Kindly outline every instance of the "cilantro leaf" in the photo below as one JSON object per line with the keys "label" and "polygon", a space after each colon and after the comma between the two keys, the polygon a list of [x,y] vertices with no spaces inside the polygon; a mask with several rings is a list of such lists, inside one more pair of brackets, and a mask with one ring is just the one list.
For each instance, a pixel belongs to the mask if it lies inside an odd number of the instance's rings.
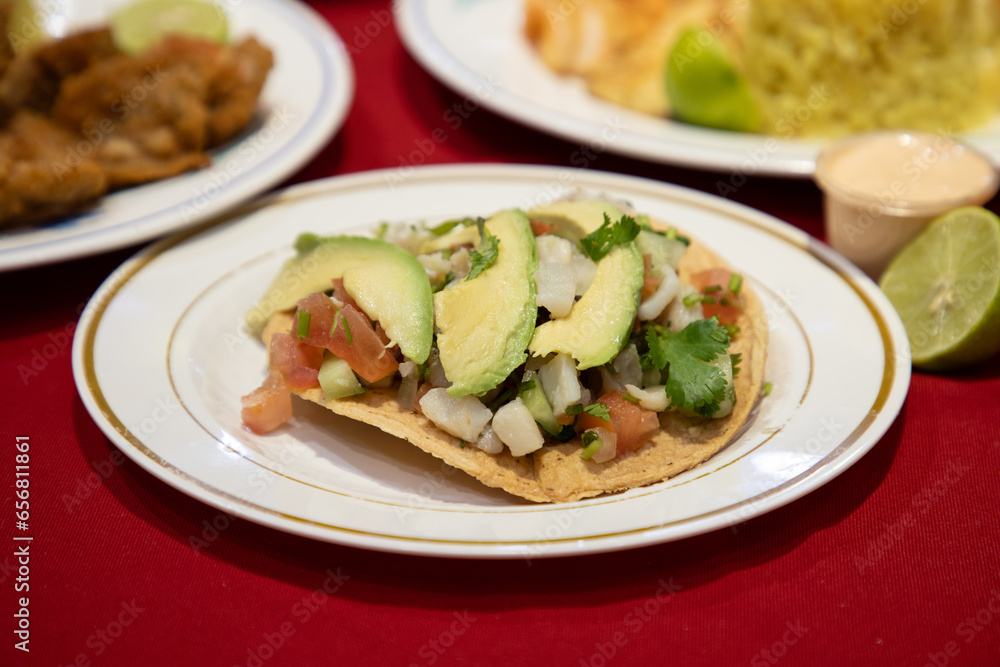
{"label": "cilantro leaf", "polygon": [[583,252],[595,262],[606,256],[614,246],[631,242],[638,236],[641,228],[634,218],[623,215],[619,221],[613,223],[607,214],[604,214],[604,223],[596,230],[589,234],[580,241],[580,246]]}
{"label": "cilantro leaf", "polygon": [[702,416],[709,417],[717,411],[721,402],[725,400],[726,380],[722,370],[706,363],[727,352],[729,341],[729,334],[726,329],[718,324],[717,317],[693,322],[679,332],[673,333],[658,327],[648,328],[646,337],[649,348],[646,357],[651,365],[662,370],[669,367],[665,390],[672,405],[686,408]]}
{"label": "cilantro leaf", "polygon": [[485,229],[485,222],[481,217],[477,222],[481,241],[477,248],[469,252],[470,271],[465,280],[472,280],[488,268],[496,261],[498,254],[499,239],[495,236]]}
{"label": "cilantro leaf", "polygon": [[730,354],[734,378],[738,376],[740,371],[740,364],[742,360],[742,353],[734,353]]}
{"label": "cilantro leaf", "polygon": [[610,410],[608,406],[600,402],[596,402],[586,406],[578,404],[568,406],[566,410],[566,414],[571,416],[586,413],[606,421],[610,422]]}

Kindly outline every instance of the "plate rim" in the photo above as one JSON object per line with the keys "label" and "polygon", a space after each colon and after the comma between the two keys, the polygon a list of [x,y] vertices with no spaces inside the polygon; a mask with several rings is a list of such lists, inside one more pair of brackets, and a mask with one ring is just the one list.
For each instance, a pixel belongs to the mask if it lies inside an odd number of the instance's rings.
{"label": "plate rim", "polygon": [[[267,207],[309,197],[361,188],[384,188],[386,175],[395,170],[385,169],[332,177],[294,186],[211,221],[158,241],[126,261],[102,284],[84,310],[73,341],[73,370],[78,392],[93,420],[115,445],[146,470],[169,485],[213,507],[286,532],[343,545],[412,555],[475,558],[557,557],[641,547],[702,534],[733,523],[725,517],[739,509],[741,522],[771,511],[793,501],[829,482],[866,454],[894,423],[905,399],[910,379],[910,366],[898,362],[909,357],[904,328],[886,298],[860,270],[804,232],[768,214],[706,193],[639,177],[589,170],[569,170],[593,183],[580,183],[590,187],[643,189],[648,194],[665,196],[671,201],[700,206],[748,222],[797,248],[827,267],[850,286],[872,316],[885,345],[885,364],[880,388],[872,410],[827,456],[794,478],[726,507],[666,524],[605,535],[561,539],[471,542],[368,533],[297,517],[237,497],[204,484],[195,477],[165,462],[127,429],[105,400],[96,377],[93,349],[102,314],[128,280],[164,252],[219,224]],[[567,171],[563,168],[532,165],[461,164],[420,167],[411,174],[411,182],[489,178],[493,176],[544,182],[545,177]],[[678,535],[665,535],[670,525],[680,523],[690,527]],[[535,545],[548,548],[540,552]]]}
{"label": "plate rim", "polygon": [[[0,232],[0,273],[38,267],[108,252],[198,225],[258,196],[279,184],[306,164],[325,148],[343,125],[352,106],[356,89],[356,81],[352,62],[343,40],[333,27],[314,9],[300,0],[245,0],[250,3],[268,7],[308,27],[323,77],[331,80],[329,95],[317,103],[308,122],[282,149],[292,149],[275,167],[266,168],[262,171],[240,191],[228,195],[226,187],[205,207],[186,217],[181,207],[196,199],[171,205],[104,229],[86,230],[33,243],[6,248],[3,243],[4,234]],[[135,187],[156,186],[155,181]],[[213,159],[213,164],[198,171],[210,170],[215,164]],[[135,191],[131,187],[120,192]],[[263,162],[255,168],[266,166]]]}

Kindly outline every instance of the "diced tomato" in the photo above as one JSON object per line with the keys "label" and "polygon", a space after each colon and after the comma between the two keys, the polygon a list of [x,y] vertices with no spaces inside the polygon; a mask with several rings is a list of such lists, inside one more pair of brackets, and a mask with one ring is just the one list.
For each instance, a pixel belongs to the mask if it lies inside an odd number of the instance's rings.
{"label": "diced tomato", "polygon": [[728,287],[733,272],[722,268],[712,268],[693,274],[690,279],[692,286],[706,296],[714,299],[715,303],[702,303],[703,312],[706,318],[714,316],[718,316],[720,324],[734,324],[746,306],[746,296],[741,292],[738,296],[733,294]]}
{"label": "diced tomato", "polygon": [[645,299],[654,294],[663,280],[653,275],[651,271],[651,259],[649,254],[643,254],[644,266],[644,279],[640,298]]}
{"label": "diced tomato", "polygon": [[291,392],[278,371],[272,371],[261,387],[241,398],[241,418],[245,427],[257,434],[261,434],[271,431],[289,420],[292,414]]}
{"label": "diced tomato", "polygon": [[297,339],[294,334],[284,333],[277,333],[272,336],[269,345],[269,364],[272,369],[281,373],[289,389],[298,390],[309,388],[318,385],[318,370],[323,361],[323,348],[313,346]]}
{"label": "diced tomato", "polygon": [[299,302],[293,329],[298,325],[298,312],[308,312],[310,316],[308,335],[301,339],[305,343],[330,350],[338,357],[344,359],[355,372],[368,382],[375,382],[394,373],[398,368],[398,363],[393,355],[379,338],[366,315],[350,304],[338,310],[329,298],[321,293],[314,293]]}
{"label": "diced tomato", "polygon": [[592,428],[607,428],[617,435],[617,456],[637,450],[647,443],[652,436],[659,431],[659,422],[657,414],[623,398],[621,390],[614,390],[596,400],[609,408],[611,420],[610,424],[599,417],[584,413],[579,416],[577,422],[577,430],[582,431]]}
{"label": "diced tomato", "polygon": [[540,235],[548,234],[557,229],[557,226],[552,224],[531,220],[530,225],[534,236],[542,236]]}
{"label": "diced tomato", "polygon": [[351,295],[347,292],[342,278],[338,278],[332,280],[333,288],[333,297],[342,303],[358,308],[358,305]]}

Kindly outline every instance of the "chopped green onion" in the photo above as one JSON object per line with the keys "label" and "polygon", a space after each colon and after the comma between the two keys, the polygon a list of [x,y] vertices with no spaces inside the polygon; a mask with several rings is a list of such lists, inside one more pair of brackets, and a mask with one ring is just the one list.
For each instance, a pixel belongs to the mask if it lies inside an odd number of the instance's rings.
{"label": "chopped green onion", "polygon": [[441,236],[452,230],[455,227],[463,222],[460,220],[454,220],[450,221],[447,221],[429,229],[432,234],[436,236]]}
{"label": "chopped green onion", "polygon": [[773,389],[773,384],[770,382],[766,382],[762,388],[762,392],[764,396],[770,395]]}
{"label": "chopped green onion", "polygon": [[713,297],[709,296],[704,296],[701,300],[703,304],[712,305],[716,304],[717,300]]}
{"label": "chopped green onion", "polygon": [[705,298],[700,294],[696,293],[692,293],[685,296],[682,300],[682,302],[685,307],[690,308],[699,303]]}
{"label": "chopped green onion", "polygon": [[353,344],[352,336],[348,322],[343,315],[342,318],[347,338],[348,346]]}
{"label": "chopped green onion", "polygon": [[622,398],[626,400],[635,404],[640,403],[640,399],[631,394],[627,392],[622,392]]}
{"label": "chopped green onion", "polygon": [[606,405],[600,402],[596,402],[586,406],[578,404],[568,406],[565,413],[570,416],[586,413],[606,421],[610,422],[610,408]]}
{"label": "chopped green onion", "polygon": [[385,240],[386,235],[389,229],[389,222],[381,222],[378,226],[375,233],[375,237],[379,240]]}
{"label": "chopped green onion", "polygon": [[510,387],[505,387],[500,393],[488,406],[491,412],[496,412],[498,408],[505,404],[517,396],[517,389]]}
{"label": "chopped green onion", "polygon": [[[731,338],[733,337],[741,331],[740,327],[734,324],[727,324],[722,326],[729,334]],[[724,303],[723,305],[729,305]]]}
{"label": "chopped green onion", "polygon": [[518,393],[528,392],[536,387],[536,383],[534,379],[532,379],[527,381],[519,383],[518,388]]}
{"label": "chopped green onion", "polygon": [[604,369],[612,375],[618,375],[618,370],[614,366],[612,361],[604,363]]}
{"label": "chopped green onion", "polygon": [[727,308],[730,304],[730,302],[728,298],[724,296],[724,297],[721,298],[720,303],[723,306],[727,306]]}
{"label": "chopped green onion", "polygon": [[603,447],[603,439],[592,431],[588,431],[583,434],[582,443],[584,448],[581,454],[581,459],[589,459]]}
{"label": "chopped green onion", "polygon": [[461,448],[464,449],[468,443],[464,439],[459,441],[461,442],[459,443]]}
{"label": "chopped green onion", "polygon": [[298,313],[298,317],[296,335],[299,340],[308,337],[311,318],[311,314],[307,311],[300,311]]}
{"label": "chopped green onion", "polygon": [[333,320],[333,324],[331,328],[329,333],[329,337],[332,338],[337,328],[339,319],[342,311],[338,309],[335,314]]}
{"label": "chopped green onion", "polygon": [[741,275],[733,273],[730,277],[729,281],[728,286],[729,291],[734,295],[738,296],[740,292],[742,285],[743,280]]}
{"label": "chopped green onion", "polygon": [[711,294],[722,290],[722,287],[718,285],[713,285],[706,287],[703,291],[704,294]]}
{"label": "chopped green onion", "polygon": [[691,241],[690,238],[680,235],[676,228],[672,227],[667,229],[665,234],[666,238],[673,240],[677,240],[681,242],[685,245],[690,245]]}

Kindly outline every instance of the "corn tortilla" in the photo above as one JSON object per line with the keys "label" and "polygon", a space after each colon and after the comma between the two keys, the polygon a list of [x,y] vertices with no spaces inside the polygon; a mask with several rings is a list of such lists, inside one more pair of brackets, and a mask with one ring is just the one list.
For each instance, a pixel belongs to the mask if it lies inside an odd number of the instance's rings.
{"label": "corn tortilla", "polygon": [[[385,432],[408,441],[426,452],[471,475],[484,484],[535,502],[569,502],[606,493],[621,491],[661,481],[699,465],[732,441],[744,426],[759,396],[763,381],[768,334],[762,303],[744,282],[747,306],[737,322],[741,330],[731,344],[730,353],[743,353],[740,371],[735,380],[736,402],[729,416],[718,419],[690,417],[671,412],[660,413],[660,432],[641,449],[604,463],[598,463],[580,458],[579,438],[569,443],[548,445],[528,456],[515,457],[505,448],[500,455],[489,454],[473,446],[462,447],[459,439],[440,430],[423,415],[402,410],[396,400],[397,388],[374,389],[358,396],[326,401],[319,387],[293,392],[301,397],[325,407],[335,413],[376,427]],[[679,276],[686,283],[692,274],[704,269],[728,265],[697,241],[693,241],[680,262]],[[273,333],[290,331],[292,324],[292,313],[275,313],[262,334],[266,345]]]}

